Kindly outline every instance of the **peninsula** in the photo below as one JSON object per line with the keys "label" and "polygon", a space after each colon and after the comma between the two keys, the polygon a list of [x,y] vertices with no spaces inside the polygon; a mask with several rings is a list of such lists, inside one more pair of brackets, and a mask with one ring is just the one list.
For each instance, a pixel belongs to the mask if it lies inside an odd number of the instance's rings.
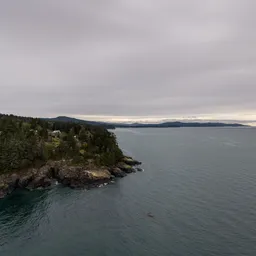
{"label": "peninsula", "polygon": [[33,189],[50,187],[57,183],[74,188],[88,188],[96,186],[103,183],[107,183],[117,177],[123,177],[132,172],[140,171],[142,169],[135,167],[142,163],[135,160],[130,157],[124,156],[117,143],[115,135],[107,130],[104,126],[82,123],[47,120],[42,119],[0,114],[0,199],[11,193],[17,188],[33,190]]}

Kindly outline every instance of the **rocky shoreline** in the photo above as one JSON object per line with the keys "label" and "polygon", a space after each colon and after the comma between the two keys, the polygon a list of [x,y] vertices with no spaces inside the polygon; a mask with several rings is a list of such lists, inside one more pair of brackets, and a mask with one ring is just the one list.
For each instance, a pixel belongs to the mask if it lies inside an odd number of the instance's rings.
{"label": "rocky shoreline", "polygon": [[24,189],[31,190],[43,188],[48,188],[58,183],[71,188],[87,188],[96,187],[102,184],[111,182],[113,179],[125,177],[127,174],[143,170],[138,167],[141,163],[141,162],[135,160],[130,157],[124,157],[116,166],[109,168],[110,167],[80,166],[71,165],[69,161],[64,160],[60,161],[52,161],[37,169],[33,168],[23,171],[9,173],[0,175],[0,199],[1,199],[12,193],[15,189]]}

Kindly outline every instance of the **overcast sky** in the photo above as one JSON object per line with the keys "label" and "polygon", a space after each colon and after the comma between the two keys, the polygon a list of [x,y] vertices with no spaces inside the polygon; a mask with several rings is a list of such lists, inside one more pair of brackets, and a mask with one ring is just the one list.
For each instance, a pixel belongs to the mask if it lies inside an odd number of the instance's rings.
{"label": "overcast sky", "polygon": [[256,20],[256,0],[250,0],[46,0],[42,1],[28,0],[0,0],[0,112],[32,116],[50,116],[65,115],[93,119],[185,118],[190,117],[237,119],[256,119],[256,34],[255,30]]}

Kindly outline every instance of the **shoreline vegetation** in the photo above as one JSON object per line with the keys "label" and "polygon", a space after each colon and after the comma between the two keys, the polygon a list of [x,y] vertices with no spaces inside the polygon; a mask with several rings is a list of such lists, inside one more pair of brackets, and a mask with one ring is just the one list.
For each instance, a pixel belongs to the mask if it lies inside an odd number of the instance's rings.
{"label": "shoreline vegetation", "polygon": [[16,189],[26,189],[30,190],[50,187],[59,183],[72,188],[88,188],[111,182],[113,179],[124,177],[129,173],[143,170],[137,166],[142,164],[130,157],[125,156],[118,145],[115,135],[107,130],[108,127],[93,124],[59,121],[55,121],[43,119],[0,114],[0,198],[3,198],[10,194]]}

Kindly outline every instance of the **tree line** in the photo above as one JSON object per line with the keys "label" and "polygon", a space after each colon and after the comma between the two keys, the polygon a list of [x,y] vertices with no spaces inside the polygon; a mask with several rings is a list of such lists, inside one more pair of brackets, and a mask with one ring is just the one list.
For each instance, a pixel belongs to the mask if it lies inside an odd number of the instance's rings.
{"label": "tree line", "polygon": [[0,172],[4,172],[22,169],[43,164],[50,160],[54,160],[67,159],[72,160],[73,164],[86,164],[91,163],[102,166],[111,166],[116,164],[123,156],[122,152],[118,146],[115,135],[107,130],[103,127],[90,125],[67,122],[58,122],[43,120],[43,119],[0,114]]}

